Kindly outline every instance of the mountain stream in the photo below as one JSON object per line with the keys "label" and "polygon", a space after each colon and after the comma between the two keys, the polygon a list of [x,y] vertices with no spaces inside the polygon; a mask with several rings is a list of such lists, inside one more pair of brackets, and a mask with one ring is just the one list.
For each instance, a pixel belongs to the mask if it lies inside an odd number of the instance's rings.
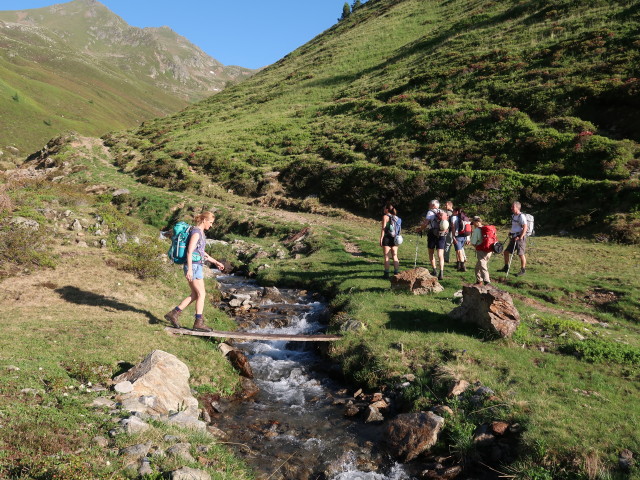
{"label": "mountain stream", "polygon": [[[212,416],[211,423],[228,434],[237,451],[254,470],[258,479],[335,480],[408,480],[412,478],[402,466],[392,461],[379,447],[384,432],[379,422],[366,423],[361,419],[345,418],[345,407],[353,397],[353,388],[347,388],[331,378],[330,370],[311,342],[253,341],[232,344],[234,348],[241,350],[248,358],[259,392],[249,399],[232,401],[219,400],[218,412]],[[223,298],[219,306],[235,317],[241,330],[266,333],[309,334],[322,332],[322,320],[327,314],[327,307],[319,296],[298,290],[263,288],[245,277],[225,275],[217,278]]]}

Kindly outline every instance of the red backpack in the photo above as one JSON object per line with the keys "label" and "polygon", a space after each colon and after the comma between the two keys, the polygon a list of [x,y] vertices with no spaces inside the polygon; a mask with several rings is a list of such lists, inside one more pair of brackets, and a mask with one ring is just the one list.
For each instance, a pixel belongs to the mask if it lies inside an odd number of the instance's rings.
{"label": "red backpack", "polygon": [[493,251],[493,246],[497,241],[497,232],[495,226],[491,225],[487,225],[481,227],[482,242],[475,246],[476,250],[482,251],[489,252]]}

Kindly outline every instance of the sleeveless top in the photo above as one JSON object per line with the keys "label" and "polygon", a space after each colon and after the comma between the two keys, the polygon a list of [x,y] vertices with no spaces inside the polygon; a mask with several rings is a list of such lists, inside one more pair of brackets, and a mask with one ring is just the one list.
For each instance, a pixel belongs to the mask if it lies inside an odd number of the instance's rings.
{"label": "sleeveless top", "polygon": [[206,238],[204,232],[199,228],[194,226],[191,229],[189,236],[193,235],[193,234],[198,232],[199,236],[194,253],[200,254],[200,260],[196,261],[192,261],[193,264],[204,264],[204,256],[205,252]]}

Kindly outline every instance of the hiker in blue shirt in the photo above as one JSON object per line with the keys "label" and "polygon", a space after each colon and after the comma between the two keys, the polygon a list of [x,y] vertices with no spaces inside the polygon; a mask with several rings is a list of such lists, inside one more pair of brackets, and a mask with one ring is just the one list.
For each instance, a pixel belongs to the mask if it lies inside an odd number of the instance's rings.
{"label": "hiker in blue shirt", "polygon": [[394,274],[399,274],[399,262],[397,254],[399,242],[397,238],[400,234],[400,229],[401,221],[397,215],[397,210],[391,203],[387,203],[383,209],[382,225],[379,243],[383,250],[384,260],[384,271],[383,278],[389,278],[390,263],[393,262],[394,270]]}
{"label": "hiker in blue shirt", "polygon": [[[211,212],[207,211],[200,214],[195,217],[195,226],[192,227],[189,234],[186,259],[188,260],[184,266],[185,277],[192,292],[182,302],[171,311],[164,316],[175,328],[181,328],[178,319],[184,309],[192,303],[196,302],[195,313],[195,319],[193,330],[204,332],[210,332],[213,330],[204,324],[203,313],[206,295],[203,270],[203,265],[206,260],[215,265],[220,271],[224,270],[224,265],[216,260],[205,252],[206,238],[204,232],[212,226],[215,220],[215,215]],[[195,254],[196,260],[193,259]]]}

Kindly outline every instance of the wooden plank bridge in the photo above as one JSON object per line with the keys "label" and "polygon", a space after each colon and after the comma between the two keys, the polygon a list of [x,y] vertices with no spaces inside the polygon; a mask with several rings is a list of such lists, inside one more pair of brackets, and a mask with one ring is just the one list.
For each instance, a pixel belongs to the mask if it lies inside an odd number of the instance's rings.
{"label": "wooden plank bridge", "polygon": [[220,331],[214,330],[210,332],[204,332],[181,328],[165,327],[165,331],[171,334],[188,335],[204,337],[231,338],[245,340],[265,340],[270,341],[279,340],[303,342],[326,342],[339,340],[343,337],[339,335],[317,334],[310,335],[298,334],[280,334],[252,332],[240,332]]}

